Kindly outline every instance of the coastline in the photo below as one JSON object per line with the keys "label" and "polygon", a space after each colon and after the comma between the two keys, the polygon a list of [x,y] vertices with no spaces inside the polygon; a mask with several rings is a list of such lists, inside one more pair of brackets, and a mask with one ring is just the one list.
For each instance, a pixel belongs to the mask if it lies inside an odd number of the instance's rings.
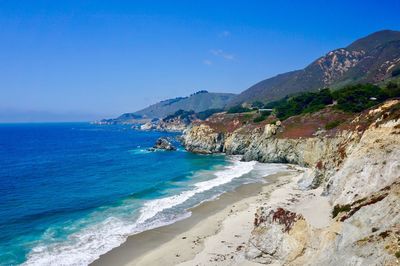
{"label": "coastline", "polygon": [[[261,183],[244,184],[233,191],[224,193],[214,200],[204,202],[190,210],[191,216],[172,224],[149,230],[129,237],[123,244],[102,255],[90,265],[176,265],[181,263],[191,265],[193,259],[205,261],[204,250],[212,248],[222,249],[220,247],[215,247],[216,243],[208,244],[208,240],[214,238],[227,249],[223,253],[232,253],[228,259],[234,259],[236,263],[242,262],[251,263],[244,258],[244,248],[250,236],[253,225],[254,215],[260,202],[267,200],[270,194],[279,187],[292,182],[298,172],[288,170],[264,177],[268,183]],[[216,254],[216,260],[220,262],[228,258],[221,254]],[[203,244],[207,241],[207,245]]]}

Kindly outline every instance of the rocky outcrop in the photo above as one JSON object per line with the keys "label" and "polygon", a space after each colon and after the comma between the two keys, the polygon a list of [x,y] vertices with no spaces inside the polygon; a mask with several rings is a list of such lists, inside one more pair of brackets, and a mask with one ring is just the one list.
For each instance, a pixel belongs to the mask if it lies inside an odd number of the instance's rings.
{"label": "rocky outcrop", "polygon": [[170,141],[168,139],[164,138],[158,138],[154,146],[148,150],[152,151],[159,150],[175,151],[176,149],[176,147],[172,145]]}
{"label": "rocky outcrop", "polygon": [[173,118],[175,119],[165,120],[160,120],[156,125],[155,123],[154,129],[158,131],[177,132],[183,132],[188,126],[190,122],[182,120],[183,119],[177,118]]}
{"label": "rocky outcrop", "polygon": [[333,137],[318,136],[305,138],[279,138],[275,136],[280,127],[279,122],[277,125],[267,124],[264,129],[256,128],[249,133],[240,129],[230,133],[222,133],[213,131],[209,126],[203,124],[190,128],[184,135],[184,142],[186,149],[192,152],[203,153],[209,153],[224,152],[228,154],[242,154],[244,160],[248,161],[255,160],[268,163],[291,163],[314,168],[314,177],[309,180],[309,185],[315,186],[322,182],[321,178],[334,171],[341,163],[346,155],[353,147],[352,143],[356,143],[360,136],[359,132],[347,131],[341,132]]}
{"label": "rocky outcrop", "polygon": [[206,154],[215,153],[219,153],[224,151],[224,134],[215,132],[208,126],[200,123],[200,125],[192,127],[185,131],[183,138],[183,142],[187,150],[196,153],[202,153]]}
{"label": "rocky outcrop", "polygon": [[[309,168],[296,182],[290,194],[290,200],[282,201],[267,201],[258,209],[254,222],[254,228],[246,250],[247,258],[258,263],[284,265],[399,265],[400,249],[400,100],[390,100],[379,106],[348,118],[341,126],[332,130],[325,130],[321,127],[315,127],[310,132],[309,121],[312,117],[302,118],[294,130],[289,120],[281,123],[268,124],[253,128],[246,124],[231,131],[219,132],[210,124],[195,125],[185,133],[184,140],[187,149],[191,151],[213,152],[218,151],[234,154],[242,154],[244,160],[256,160],[264,162],[287,162],[301,165]],[[323,216],[326,211],[330,213],[327,217],[327,221],[321,225],[315,222],[313,217]],[[325,200],[328,205],[317,205]]]}

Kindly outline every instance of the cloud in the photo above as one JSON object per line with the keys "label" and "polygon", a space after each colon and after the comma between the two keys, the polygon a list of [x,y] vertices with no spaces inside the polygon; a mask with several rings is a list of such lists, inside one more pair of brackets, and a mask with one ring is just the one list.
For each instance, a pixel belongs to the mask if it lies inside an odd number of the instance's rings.
{"label": "cloud", "polygon": [[228,37],[232,34],[228,31],[226,30],[222,32],[218,35],[221,37]]}
{"label": "cloud", "polygon": [[214,49],[210,51],[214,56],[220,57],[225,59],[226,60],[234,60],[235,58],[233,54],[227,53],[221,49]]}
{"label": "cloud", "polygon": [[204,61],[203,59],[203,64],[207,65],[211,65],[214,63],[210,60],[206,59]]}

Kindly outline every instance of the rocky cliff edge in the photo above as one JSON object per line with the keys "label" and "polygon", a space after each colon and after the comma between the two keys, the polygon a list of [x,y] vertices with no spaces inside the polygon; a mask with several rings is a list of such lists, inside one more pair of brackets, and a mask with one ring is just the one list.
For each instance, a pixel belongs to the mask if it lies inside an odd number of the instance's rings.
{"label": "rocky cliff edge", "polygon": [[[184,133],[184,143],[187,150],[200,153],[211,153],[224,152],[228,154],[242,154],[244,160],[257,160],[263,162],[278,162],[297,164],[308,168],[291,188],[293,192],[291,201],[269,203],[268,199],[257,211],[253,231],[246,250],[247,258],[258,263],[288,265],[399,265],[400,247],[400,99],[394,99],[358,114],[349,114],[337,111],[334,107],[329,107],[316,113],[292,117],[282,122],[269,120],[256,124],[244,115],[217,114],[204,122],[194,124]],[[311,217],[328,213],[327,222],[318,226]],[[313,211],[313,203],[327,201],[328,205],[321,205]],[[339,121],[334,128],[325,126],[333,121]]]}

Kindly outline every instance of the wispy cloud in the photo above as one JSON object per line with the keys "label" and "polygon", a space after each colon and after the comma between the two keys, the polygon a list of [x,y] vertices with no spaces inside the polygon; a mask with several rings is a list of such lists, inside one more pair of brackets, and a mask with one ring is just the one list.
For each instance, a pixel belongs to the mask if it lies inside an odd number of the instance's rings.
{"label": "wispy cloud", "polygon": [[222,31],[219,35],[221,37],[229,37],[231,35],[230,31],[224,30],[226,31]]}
{"label": "wispy cloud", "polygon": [[206,60],[203,60],[203,64],[207,65],[211,65],[214,63],[210,60],[208,59],[204,59]]}
{"label": "wispy cloud", "polygon": [[235,59],[234,55],[226,52],[221,49],[214,49],[210,51],[214,56],[220,57],[225,59],[226,60],[233,60]]}

